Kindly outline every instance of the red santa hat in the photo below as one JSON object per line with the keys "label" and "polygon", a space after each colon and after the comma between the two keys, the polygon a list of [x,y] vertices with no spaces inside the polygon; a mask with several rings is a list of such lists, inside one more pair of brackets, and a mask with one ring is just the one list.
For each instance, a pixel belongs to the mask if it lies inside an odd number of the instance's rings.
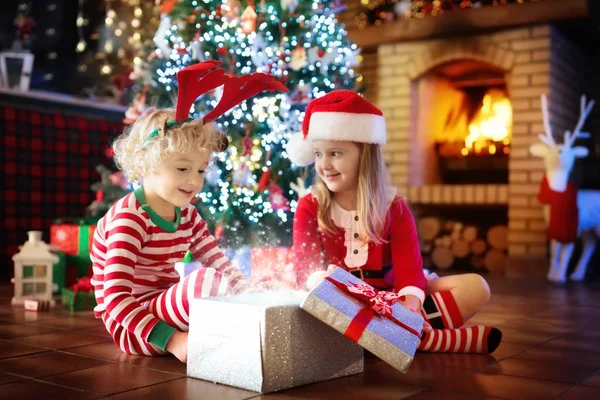
{"label": "red santa hat", "polygon": [[306,166],[312,164],[315,159],[311,141],[318,140],[350,141],[383,145],[386,143],[386,137],[385,120],[381,111],[372,104],[354,92],[347,90],[341,90],[332,92],[309,103],[306,110],[301,133],[294,134],[287,144],[287,152],[291,161],[298,166]]}

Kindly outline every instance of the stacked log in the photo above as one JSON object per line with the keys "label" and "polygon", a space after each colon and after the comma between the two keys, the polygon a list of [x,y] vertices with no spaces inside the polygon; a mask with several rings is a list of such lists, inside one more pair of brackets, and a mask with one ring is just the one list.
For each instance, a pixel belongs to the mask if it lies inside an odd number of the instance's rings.
{"label": "stacked log", "polygon": [[446,270],[452,268],[457,261],[466,261],[475,270],[486,270],[491,273],[500,273],[504,271],[507,259],[508,237],[508,228],[504,225],[495,225],[486,231],[474,225],[464,225],[460,222],[454,221],[443,221],[435,217],[425,217],[418,221],[417,226],[425,267]]}

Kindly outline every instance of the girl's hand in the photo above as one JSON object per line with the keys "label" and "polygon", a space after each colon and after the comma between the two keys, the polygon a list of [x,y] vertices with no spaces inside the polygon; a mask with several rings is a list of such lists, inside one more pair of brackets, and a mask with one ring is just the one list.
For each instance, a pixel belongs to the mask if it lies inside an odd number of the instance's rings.
{"label": "girl's hand", "polygon": [[331,263],[328,267],[327,271],[317,271],[310,275],[308,279],[307,278],[306,286],[309,291],[313,289],[315,287],[327,276],[334,270],[338,267],[337,266],[332,264]]}
{"label": "girl's hand", "polygon": [[182,362],[187,364],[188,346],[188,332],[175,331],[171,337],[165,349],[168,352],[172,354]]}
{"label": "girl's hand", "polygon": [[[402,295],[398,302],[413,312],[418,314],[421,306],[421,301],[416,296],[408,294],[409,295]],[[432,330],[431,325],[424,319],[423,327],[422,331],[429,334]]]}

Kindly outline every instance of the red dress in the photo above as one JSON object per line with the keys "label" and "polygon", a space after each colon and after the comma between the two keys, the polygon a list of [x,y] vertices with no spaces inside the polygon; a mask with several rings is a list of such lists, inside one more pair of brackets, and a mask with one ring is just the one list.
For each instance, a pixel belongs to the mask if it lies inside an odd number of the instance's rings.
{"label": "red dress", "polygon": [[354,272],[360,278],[360,269],[364,277],[364,281],[380,289],[392,289],[401,294],[411,294],[416,296],[423,302],[425,289],[427,281],[424,275],[422,261],[414,218],[401,196],[394,196],[387,211],[383,237],[389,242],[383,244],[365,243],[358,238],[358,216],[356,212],[343,210],[338,204],[332,201],[332,218],[339,230],[335,235],[327,235],[319,230],[317,220],[318,200],[310,193],[299,200],[294,219],[293,240],[293,250],[294,264],[298,285],[303,287],[311,273],[325,270],[330,263]]}

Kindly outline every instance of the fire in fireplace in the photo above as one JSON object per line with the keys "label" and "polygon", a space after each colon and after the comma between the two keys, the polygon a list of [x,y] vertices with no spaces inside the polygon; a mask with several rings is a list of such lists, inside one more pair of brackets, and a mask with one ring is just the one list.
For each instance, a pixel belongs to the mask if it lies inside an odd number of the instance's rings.
{"label": "fire in fireplace", "polygon": [[[461,60],[444,64],[433,69],[417,82],[419,108],[417,126],[422,143],[422,151],[429,154],[427,165],[436,167],[437,173],[430,172],[421,183],[430,184],[436,183],[449,184],[473,184],[508,183],[508,157],[510,149],[512,122],[512,109],[506,87],[504,72],[482,62],[471,60]],[[432,146],[433,151],[424,149],[427,145]]]}

